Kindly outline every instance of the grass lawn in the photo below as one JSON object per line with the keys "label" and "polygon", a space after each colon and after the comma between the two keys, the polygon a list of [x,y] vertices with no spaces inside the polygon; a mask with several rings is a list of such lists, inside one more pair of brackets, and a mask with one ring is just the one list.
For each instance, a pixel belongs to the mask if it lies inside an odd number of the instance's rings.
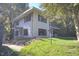
{"label": "grass lawn", "polygon": [[28,44],[30,45],[24,47],[20,52],[20,55],[26,56],[24,55],[31,56],[79,56],[79,43],[76,39],[75,41],[75,38],[52,38],[52,45],[51,43],[51,39],[49,38],[43,38],[39,40],[34,40],[30,43],[32,44]]}

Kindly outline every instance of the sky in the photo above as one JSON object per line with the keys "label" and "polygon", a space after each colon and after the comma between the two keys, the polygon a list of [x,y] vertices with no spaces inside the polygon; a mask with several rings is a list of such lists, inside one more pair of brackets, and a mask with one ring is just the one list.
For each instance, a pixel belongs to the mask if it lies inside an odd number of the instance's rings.
{"label": "sky", "polygon": [[31,7],[34,7],[39,8],[40,4],[41,3],[29,3],[30,8]]}

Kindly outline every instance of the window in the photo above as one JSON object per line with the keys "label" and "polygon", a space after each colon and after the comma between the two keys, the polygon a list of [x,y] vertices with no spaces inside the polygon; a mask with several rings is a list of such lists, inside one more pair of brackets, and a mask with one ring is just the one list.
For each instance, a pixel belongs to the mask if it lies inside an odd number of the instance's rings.
{"label": "window", "polygon": [[19,21],[16,21],[15,24],[18,25],[19,25]]}
{"label": "window", "polygon": [[39,15],[38,16],[38,21],[40,21],[46,23],[47,23],[47,20],[43,17]]}
{"label": "window", "polygon": [[26,29],[24,29],[24,35],[28,35],[28,30]]}
{"label": "window", "polygon": [[38,15],[38,21],[41,21],[41,17],[42,16]]}
{"label": "window", "polygon": [[47,33],[46,29],[38,29],[38,35],[40,36],[43,35],[41,36],[46,36],[47,34]]}
{"label": "window", "polygon": [[32,21],[31,20],[31,14],[30,14],[24,18],[24,22]]}
{"label": "window", "polygon": [[19,31],[15,31],[15,36],[18,36],[19,35]]}

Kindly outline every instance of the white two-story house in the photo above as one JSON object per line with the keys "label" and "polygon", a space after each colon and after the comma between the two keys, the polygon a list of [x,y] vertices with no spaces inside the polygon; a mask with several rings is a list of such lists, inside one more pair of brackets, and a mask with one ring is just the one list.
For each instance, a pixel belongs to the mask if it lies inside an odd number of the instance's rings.
{"label": "white two-story house", "polygon": [[14,38],[28,38],[41,37],[49,37],[50,36],[49,29],[49,21],[39,14],[42,12],[42,11],[36,8],[33,8],[29,9],[22,13],[22,14],[15,18],[13,22],[14,22]]}

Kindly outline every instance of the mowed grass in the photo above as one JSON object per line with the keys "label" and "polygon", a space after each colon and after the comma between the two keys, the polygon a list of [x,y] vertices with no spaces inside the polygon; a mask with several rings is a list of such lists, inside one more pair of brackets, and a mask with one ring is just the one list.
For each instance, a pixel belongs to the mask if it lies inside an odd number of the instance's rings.
{"label": "mowed grass", "polygon": [[76,39],[75,41],[75,38],[52,38],[52,45],[51,42],[51,38],[43,38],[38,40],[34,40],[30,43],[32,44],[28,44],[30,45],[24,47],[20,52],[20,55],[25,56],[25,55],[28,56],[79,56],[79,43]]}

